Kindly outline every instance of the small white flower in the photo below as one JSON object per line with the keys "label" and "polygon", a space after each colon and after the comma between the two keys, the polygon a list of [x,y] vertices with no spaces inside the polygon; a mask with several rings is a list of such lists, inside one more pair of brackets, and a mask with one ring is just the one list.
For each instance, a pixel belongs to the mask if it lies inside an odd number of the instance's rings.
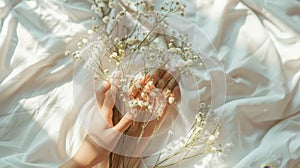
{"label": "small white flower", "polygon": [[143,102],[143,106],[147,107],[149,104],[148,102]]}
{"label": "small white flower", "polygon": [[99,14],[103,13],[102,12],[100,7],[95,7],[94,9],[95,13],[99,15]]}
{"label": "small white flower", "polygon": [[138,89],[139,88],[141,88],[141,85],[138,83],[137,83],[133,86]]}
{"label": "small white flower", "polygon": [[81,49],[83,44],[81,43],[83,42],[78,42],[77,45],[78,48]]}
{"label": "small white flower", "polygon": [[146,94],[147,93],[143,92],[141,94],[142,97],[146,96]]}
{"label": "small white flower", "polygon": [[133,103],[131,100],[127,102],[129,103],[128,104],[130,108],[132,108],[134,104]]}
{"label": "small white flower", "polygon": [[105,74],[108,74],[109,72],[108,68],[107,70],[106,68],[104,71]]}
{"label": "small white flower", "polygon": [[174,47],[173,43],[168,43],[168,47],[170,48],[174,48]]}
{"label": "small white flower", "polygon": [[118,43],[120,40],[117,36],[114,40],[115,43]]}
{"label": "small white flower", "polygon": [[125,11],[121,11],[121,13],[120,11],[117,17],[120,17],[125,15],[127,13]]}
{"label": "small white flower", "polygon": [[84,44],[88,42],[88,39],[84,38],[83,37],[82,41]]}
{"label": "small white flower", "polygon": [[94,33],[94,31],[92,30],[88,30],[88,34],[90,35]]}
{"label": "small white flower", "polygon": [[143,103],[140,99],[138,102],[138,106],[143,106]]}
{"label": "small white flower", "polygon": [[95,0],[95,3],[98,4],[102,2],[102,0]]}
{"label": "small white flower", "polygon": [[109,23],[109,18],[110,17],[106,16],[102,19],[103,23],[105,23],[105,24]]}
{"label": "small white flower", "polygon": [[181,49],[179,48],[170,48],[168,51],[172,53],[180,53],[181,51]]}
{"label": "small white flower", "polygon": [[108,4],[109,8],[114,8],[115,7],[115,3],[113,2],[109,2],[109,6]]}
{"label": "small white flower", "polygon": [[194,63],[193,62],[191,59],[188,59],[186,62],[187,65],[190,66]]}
{"label": "small white flower", "polygon": [[176,99],[172,96],[171,95],[168,99],[168,103],[171,104],[173,104],[175,100]]}
{"label": "small white flower", "polygon": [[200,132],[204,129],[201,127],[197,127],[196,130],[198,132]]}
{"label": "small white flower", "polygon": [[169,69],[169,65],[167,63],[165,66],[165,69]]}
{"label": "small white flower", "polygon": [[66,50],[65,53],[66,56],[69,56],[71,54],[70,50]]}
{"label": "small white flower", "polygon": [[110,58],[114,59],[112,58],[117,58],[118,56],[119,55],[115,52],[114,52],[110,55]]}
{"label": "small white flower", "polygon": [[205,108],[206,106],[207,105],[203,102],[201,103],[200,104],[200,108]]}
{"label": "small white flower", "polygon": [[217,151],[217,148],[216,147],[212,147],[211,150],[213,151]]}
{"label": "small white flower", "polygon": [[103,2],[97,3],[98,5],[98,7],[102,7],[102,8],[106,7],[106,4]]}
{"label": "small white flower", "polygon": [[134,44],[135,42],[135,40],[133,39],[127,39],[126,42],[127,43],[130,45]]}
{"label": "small white flower", "polygon": [[212,136],[209,136],[209,140],[212,141],[214,141],[216,139],[214,135],[210,135]]}
{"label": "small white flower", "polygon": [[91,7],[91,10],[95,10],[96,6],[94,3]]}
{"label": "small white flower", "polygon": [[168,131],[168,135],[174,135],[174,132],[170,130]]}

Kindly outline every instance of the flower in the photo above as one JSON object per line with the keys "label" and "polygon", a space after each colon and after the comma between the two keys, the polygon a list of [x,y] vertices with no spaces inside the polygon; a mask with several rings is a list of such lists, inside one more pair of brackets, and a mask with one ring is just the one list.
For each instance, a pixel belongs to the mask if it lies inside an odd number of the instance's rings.
{"label": "flower", "polygon": [[186,62],[187,67],[188,66],[191,66],[193,63],[194,62],[190,59],[189,58]]}
{"label": "flower", "polygon": [[175,100],[175,97],[171,96],[168,98],[168,103],[171,104],[173,104]]}
{"label": "flower", "polygon": [[210,135],[208,139],[210,140],[208,141],[213,141],[217,138],[213,135],[212,135],[211,136]]}
{"label": "flower", "polygon": [[96,5],[97,4],[99,4],[103,1],[101,0],[95,0]]}
{"label": "flower", "polygon": [[108,16],[106,16],[102,19],[103,23],[107,24],[108,22],[109,24],[109,20],[110,20]]}
{"label": "flower", "polygon": [[109,2],[109,6],[108,4],[109,8],[114,8],[115,7],[115,3],[113,2]]}

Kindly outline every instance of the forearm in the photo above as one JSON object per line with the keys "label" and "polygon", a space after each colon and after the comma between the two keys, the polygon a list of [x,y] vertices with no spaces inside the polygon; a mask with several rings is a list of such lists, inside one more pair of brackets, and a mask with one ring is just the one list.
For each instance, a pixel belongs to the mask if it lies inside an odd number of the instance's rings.
{"label": "forearm", "polygon": [[92,167],[97,164],[101,162],[101,167],[106,168],[106,166],[108,162],[109,156],[109,152],[103,148],[93,142],[94,141],[87,136],[84,140],[76,154],[68,161],[61,166],[61,168],[88,168]]}

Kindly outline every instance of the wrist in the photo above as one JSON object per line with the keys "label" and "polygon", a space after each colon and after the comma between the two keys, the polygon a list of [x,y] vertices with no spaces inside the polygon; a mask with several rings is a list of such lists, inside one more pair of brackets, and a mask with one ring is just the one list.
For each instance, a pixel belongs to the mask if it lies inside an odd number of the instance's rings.
{"label": "wrist", "polygon": [[107,160],[109,160],[109,154],[111,153],[97,144],[88,136],[87,136],[82,143],[79,149],[69,162],[67,167],[82,168],[87,168],[92,167],[97,164],[101,162],[101,164],[107,163]]}

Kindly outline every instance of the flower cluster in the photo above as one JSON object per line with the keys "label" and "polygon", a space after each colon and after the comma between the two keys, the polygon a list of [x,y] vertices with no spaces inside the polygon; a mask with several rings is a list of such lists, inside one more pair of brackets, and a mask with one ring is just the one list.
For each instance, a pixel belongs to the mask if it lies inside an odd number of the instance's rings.
{"label": "flower cluster", "polygon": [[[65,54],[73,57],[74,60],[84,65],[84,67],[95,72],[95,80],[108,80],[119,89],[119,97],[126,106],[137,111],[146,111],[159,117],[157,105],[161,104],[161,98],[150,76],[151,69],[163,69],[166,71],[174,70],[177,76],[190,75],[193,68],[202,68],[203,64],[199,53],[195,52],[187,36],[174,30],[169,31],[166,18],[170,15],[184,16],[184,11],[187,5],[178,1],[163,2],[159,10],[155,10],[154,5],[148,0],[132,1],[100,0],[95,0],[91,8],[97,16],[92,18],[96,24],[92,26],[85,37],[80,37],[77,45],[77,49],[73,52],[67,50]],[[169,163],[172,158],[180,156],[180,161],[204,154],[222,152],[221,146],[216,143],[219,133],[220,124],[218,118],[211,115],[209,111],[210,107],[204,103],[199,103],[199,109],[192,127],[188,135],[169,145],[165,148],[157,162],[156,167],[173,165],[177,163]],[[164,103],[174,103],[175,99],[174,95],[170,90],[166,90],[162,95]],[[143,130],[140,136],[142,137]]]}
{"label": "flower cluster", "polygon": [[132,108],[136,108],[139,110],[147,110],[151,111],[153,108],[151,101],[156,95],[153,91],[156,87],[154,86],[153,82],[149,76],[145,76],[147,77],[143,77],[135,82],[129,91],[129,99],[130,97],[129,106]]}
{"label": "flower cluster", "polygon": [[[194,122],[192,128],[186,137],[182,137],[178,140],[171,143],[163,150],[157,162],[154,167],[166,167],[174,165],[184,160],[199,156],[206,154],[211,154],[222,153],[223,150],[222,145],[217,143],[218,138],[220,133],[219,131],[220,125],[219,118],[213,115],[213,113],[209,113],[210,105],[206,105],[206,103],[202,102],[199,105],[199,110],[197,114]],[[177,157],[177,162],[172,161],[172,157],[173,158]],[[216,125],[216,127],[210,127],[210,125]],[[209,122],[210,124],[206,123]],[[179,162],[178,160],[179,157]]]}
{"label": "flower cluster", "polygon": [[115,8],[116,5],[114,1],[112,0],[95,0],[95,5],[94,3],[91,7],[91,11],[92,10],[101,18],[103,19],[101,21],[105,24],[109,23],[110,20],[109,15],[112,9]]}

